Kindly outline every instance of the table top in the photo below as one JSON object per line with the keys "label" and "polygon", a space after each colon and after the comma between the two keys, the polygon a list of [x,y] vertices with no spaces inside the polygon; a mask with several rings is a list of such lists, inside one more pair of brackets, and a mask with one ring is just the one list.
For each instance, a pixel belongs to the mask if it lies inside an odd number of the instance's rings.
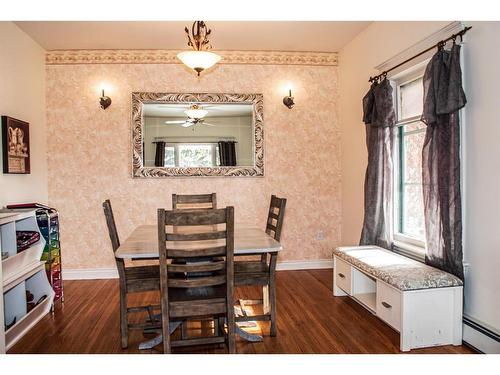
{"label": "table top", "polygon": [[[158,248],[158,232],[157,225],[140,225],[130,235],[120,246],[115,253],[115,257],[124,259],[137,258],[155,258],[159,257]],[[282,249],[281,244],[270,236],[262,229],[252,226],[235,224],[234,237],[234,255],[259,254],[273,252],[277,252]],[[204,241],[197,241],[193,248],[200,247],[208,247],[219,246],[224,243],[224,240],[208,240]],[[182,227],[182,233],[199,232],[200,227]],[[169,241],[169,247],[175,248],[177,241]],[[220,226],[210,226],[211,230],[220,230]],[[204,231],[207,230],[205,226]]]}

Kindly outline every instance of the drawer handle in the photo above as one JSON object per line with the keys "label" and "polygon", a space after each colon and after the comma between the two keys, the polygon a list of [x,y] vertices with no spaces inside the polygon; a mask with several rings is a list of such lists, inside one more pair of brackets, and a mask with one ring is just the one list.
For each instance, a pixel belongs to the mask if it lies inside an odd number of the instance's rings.
{"label": "drawer handle", "polygon": [[338,276],[341,278],[345,278],[345,275],[341,273],[338,273]]}
{"label": "drawer handle", "polygon": [[393,307],[392,306],[386,302],[384,301],[383,300],[382,304],[384,307],[389,309]]}

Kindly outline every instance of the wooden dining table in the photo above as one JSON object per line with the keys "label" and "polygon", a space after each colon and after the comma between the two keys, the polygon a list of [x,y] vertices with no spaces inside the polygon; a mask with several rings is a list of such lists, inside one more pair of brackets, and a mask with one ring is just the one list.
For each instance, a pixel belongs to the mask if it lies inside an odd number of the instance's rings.
{"label": "wooden dining table", "polygon": [[[158,225],[139,225],[119,247],[115,253],[116,257],[124,259],[142,259],[159,258],[158,245]],[[279,252],[282,248],[279,242],[275,240],[262,229],[250,225],[242,224],[241,225],[235,224],[234,237],[234,256],[251,255],[258,255],[266,253],[274,253]],[[202,227],[198,226],[175,228],[181,233],[199,233],[201,228],[205,231],[215,231],[220,230],[219,226]],[[208,240],[204,241],[198,241],[200,246],[205,247],[216,246],[220,240]],[[175,245],[175,241],[173,241],[171,245]]]}
{"label": "wooden dining table", "polygon": [[[235,224],[234,235],[234,256],[240,256],[270,254],[275,254],[283,249],[281,244],[265,232],[264,230],[254,226],[245,224]],[[137,260],[144,259],[152,259],[159,258],[158,243],[158,225],[141,225],[137,227],[119,247],[115,253],[116,258]],[[203,231],[220,230],[219,225],[212,226],[196,227],[198,226],[174,228],[174,232],[181,232],[186,234],[200,232],[201,227]],[[236,331],[237,334],[248,341],[262,341],[262,337],[258,335],[253,335],[246,332],[237,326]],[[140,345],[140,349],[149,349],[162,342],[162,336],[161,335]],[[207,240],[200,244],[194,244],[193,246],[211,247],[219,245],[220,240]],[[268,299],[264,294],[264,310],[266,310],[266,303]],[[175,248],[175,241],[171,241],[170,245]],[[276,269],[271,269],[270,272],[274,273]],[[268,292],[264,287],[264,293]]]}

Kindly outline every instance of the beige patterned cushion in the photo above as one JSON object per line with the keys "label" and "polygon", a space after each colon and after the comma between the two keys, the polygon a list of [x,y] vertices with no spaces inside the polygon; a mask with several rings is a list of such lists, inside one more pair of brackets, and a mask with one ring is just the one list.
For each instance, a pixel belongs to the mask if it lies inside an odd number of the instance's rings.
{"label": "beige patterned cushion", "polygon": [[448,287],[463,286],[462,280],[448,273],[376,246],[354,246],[352,247],[339,247],[334,250],[333,254],[351,264],[370,275],[387,283],[402,291],[411,290]]}

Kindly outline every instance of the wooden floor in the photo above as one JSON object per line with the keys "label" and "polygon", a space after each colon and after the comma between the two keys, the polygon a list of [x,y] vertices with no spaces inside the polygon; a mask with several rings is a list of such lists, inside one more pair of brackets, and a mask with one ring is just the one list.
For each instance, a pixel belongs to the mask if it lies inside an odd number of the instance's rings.
{"label": "wooden floor", "polygon": [[[348,297],[332,297],[332,270],[310,270],[308,271],[281,271],[277,273],[277,325],[278,333],[277,337],[269,337],[269,322],[261,323],[250,330],[264,333],[264,342],[249,343],[237,338],[237,353],[399,353],[399,334]],[[129,349],[125,350],[120,349],[119,319],[118,280],[83,280],[65,282],[65,294],[66,300],[62,308],[58,303],[54,314],[47,316],[12,348],[8,353],[160,353],[161,345],[152,350],[138,351],[138,344],[146,339],[141,331],[133,331],[129,337]],[[446,346],[411,351],[411,353],[474,353],[466,346]],[[181,352],[206,353],[225,353],[225,349],[221,347],[209,348],[205,347],[197,348],[184,348]],[[243,288],[237,290],[238,297],[249,299],[259,298],[259,290],[255,288]],[[159,295],[151,294],[130,300],[131,304],[147,301],[155,302]],[[191,328],[194,333],[197,327],[193,325]]]}

